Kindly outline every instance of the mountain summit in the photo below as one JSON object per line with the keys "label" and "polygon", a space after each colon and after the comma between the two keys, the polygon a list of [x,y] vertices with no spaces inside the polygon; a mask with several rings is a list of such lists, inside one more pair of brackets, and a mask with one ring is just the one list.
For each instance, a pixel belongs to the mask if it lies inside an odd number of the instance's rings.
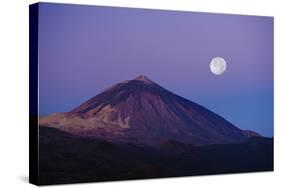
{"label": "mountain summit", "polygon": [[144,83],[153,84],[155,83],[149,79],[149,78],[144,75],[140,75],[138,76],[133,80],[143,81]]}
{"label": "mountain summit", "polygon": [[111,87],[70,111],[65,113],[57,113],[46,117],[40,118],[40,125],[54,127],[70,133],[82,136],[100,138],[115,142],[130,142],[140,144],[147,144],[151,145],[161,143],[167,140],[173,140],[198,145],[234,143],[245,141],[247,137],[244,132],[223,118],[207,109],[195,103],[177,95],[165,89],[148,78],[144,75],[140,75],[134,79],[122,82]]}

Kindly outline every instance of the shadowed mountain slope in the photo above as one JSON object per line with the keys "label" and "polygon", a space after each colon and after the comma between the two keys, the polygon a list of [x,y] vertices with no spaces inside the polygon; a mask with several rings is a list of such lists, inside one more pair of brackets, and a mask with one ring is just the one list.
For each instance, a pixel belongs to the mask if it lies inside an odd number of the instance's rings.
{"label": "shadowed mountain slope", "polygon": [[221,144],[242,142],[252,135],[256,135],[253,131],[246,133],[220,116],[201,106],[191,101],[177,95],[165,89],[145,76],[141,75],[134,79],[125,81],[109,88],[70,111],[66,113],[57,113],[46,117],[40,118],[40,125],[58,128],[61,130],[85,137],[93,137],[115,142],[129,142],[137,144],[144,144],[153,145],[161,143],[166,140],[173,140],[196,145]]}

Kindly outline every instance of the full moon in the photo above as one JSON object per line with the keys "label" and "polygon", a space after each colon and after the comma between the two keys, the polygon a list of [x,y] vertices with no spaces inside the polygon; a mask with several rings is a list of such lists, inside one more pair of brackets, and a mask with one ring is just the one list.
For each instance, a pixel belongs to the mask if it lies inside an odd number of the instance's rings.
{"label": "full moon", "polygon": [[227,65],[227,64],[224,58],[220,57],[217,57],[213,58],[210,64],[210,69],[213,74],[217,75],[221,75],[226,71]]}

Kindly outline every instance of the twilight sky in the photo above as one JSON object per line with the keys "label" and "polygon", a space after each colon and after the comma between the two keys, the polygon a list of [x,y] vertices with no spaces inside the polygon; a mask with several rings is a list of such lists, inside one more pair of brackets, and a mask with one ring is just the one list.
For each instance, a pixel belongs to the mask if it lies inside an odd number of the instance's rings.
{"label": "twilight sky", "polygon": [[[254,130],[266,136],[273,136],[273,18],[269,17],[245,16],[157,10],[102,7],[41,3],[39,7],[39,101],[40,115],[45,115],[55,112],[63,112],[68,111],[112,85],[137,76],[143,74],[170,91],[202,105],[220,115],[240,128]],[[210,71],[209,65],[212,58],[218,56],[225,58],[228,66],[226,72],[220,76],[213,75]]]}

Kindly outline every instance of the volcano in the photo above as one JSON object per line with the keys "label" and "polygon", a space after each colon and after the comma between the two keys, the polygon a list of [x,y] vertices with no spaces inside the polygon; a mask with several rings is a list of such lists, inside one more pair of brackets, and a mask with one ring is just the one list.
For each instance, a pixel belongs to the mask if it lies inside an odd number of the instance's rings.
{"label": "volcano", "polygon": [[196,145],[222,144],[243,142],[251,135],[259,135],[251,131],[251,134],[238,128],[224,118],[200,105],[175,94],[167,90],[142,74],[134,79],[125,81],[114,85],[70,111],[65,113],[56,113],[40,118],[40,126],[46,126],[59,129],[77,136],[82,137],[100,138],[112,142],[117,142],[154,145],[162,143],[169,140]]}

